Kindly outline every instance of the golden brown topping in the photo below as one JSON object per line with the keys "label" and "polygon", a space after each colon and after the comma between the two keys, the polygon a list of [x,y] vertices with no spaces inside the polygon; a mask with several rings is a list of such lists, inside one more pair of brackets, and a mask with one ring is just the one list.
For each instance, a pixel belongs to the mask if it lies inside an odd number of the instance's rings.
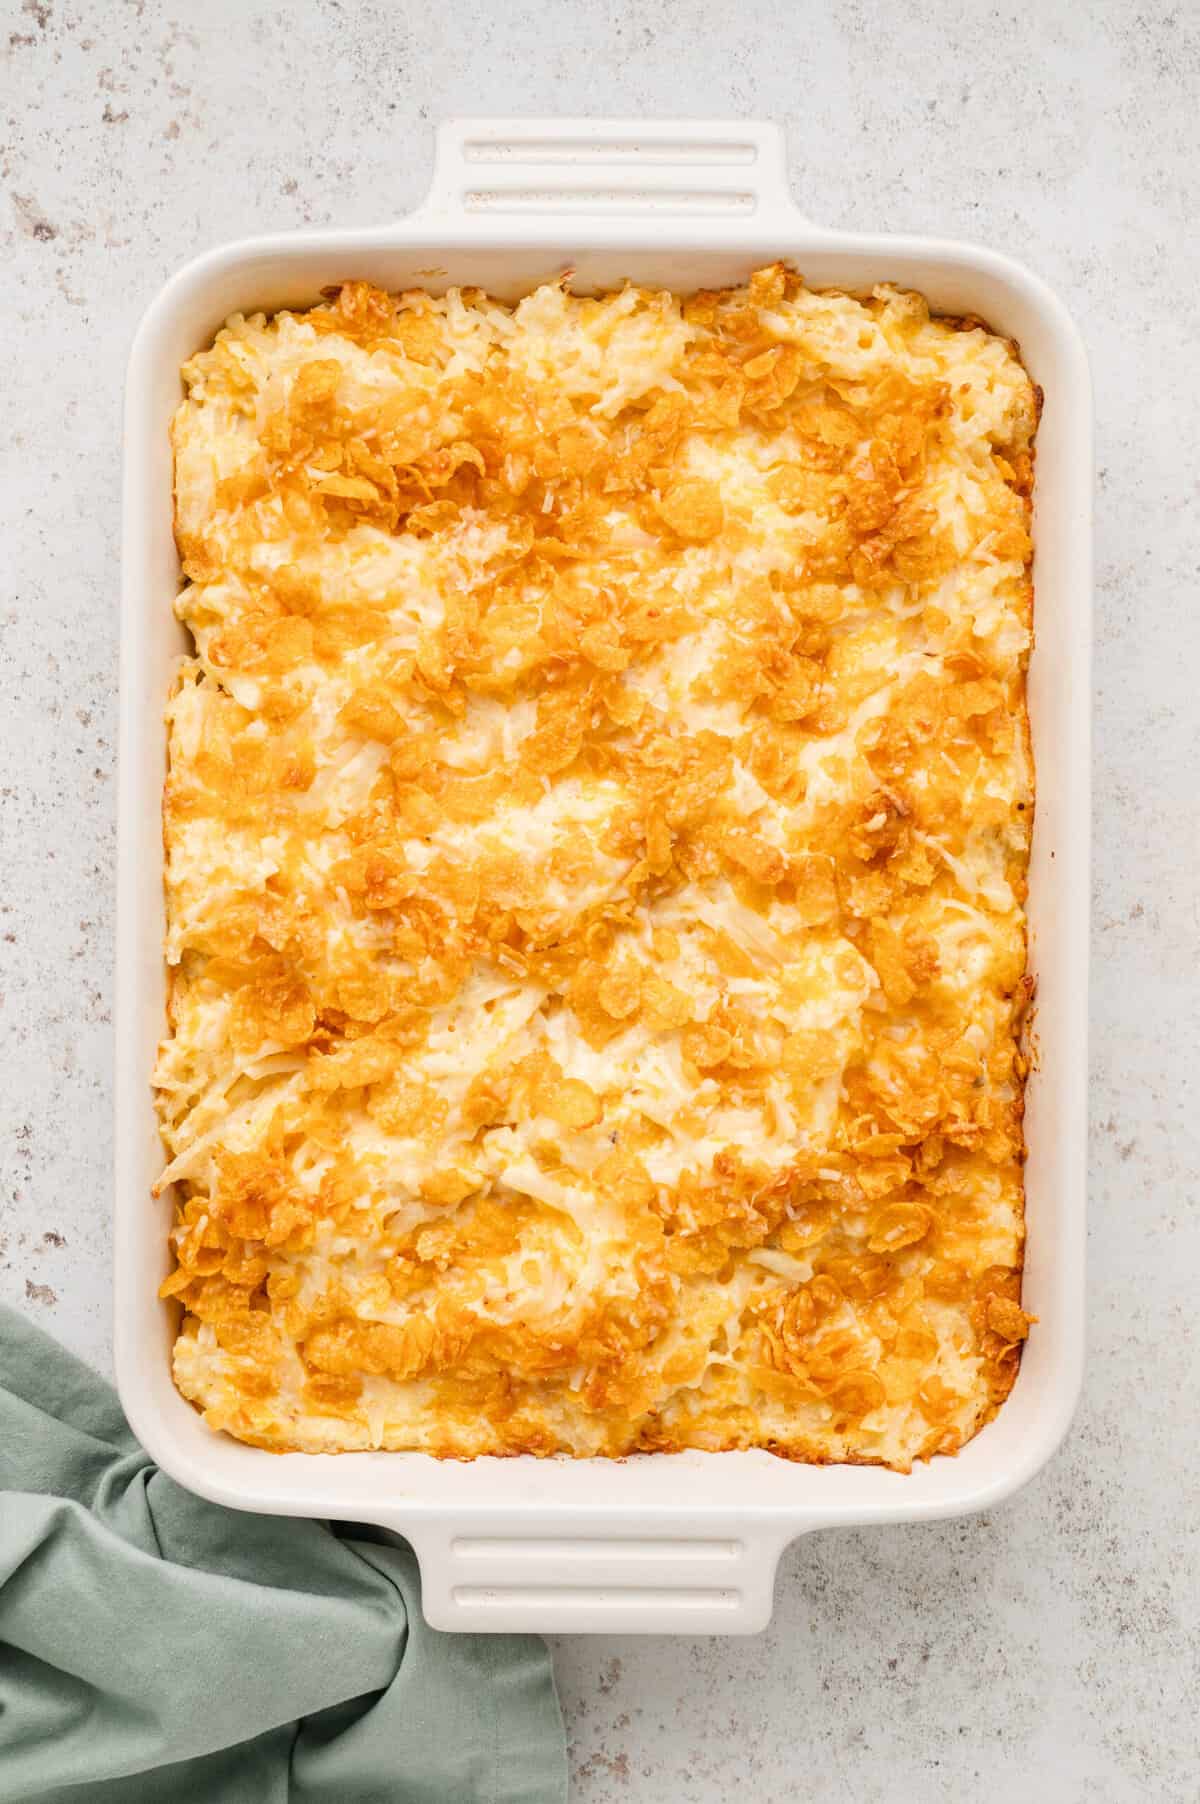
{"label": "golden brown topping", "polygon": [[1017,1302],[1005,1297],[994,1295],[988,1298],[986,1316],[988,1327],[1006,1341],[1011,1343],[1024,1341],[1027,1337],[1032,1318],[1025,1313]]}
{"label": "golden brown topping", "polygon": [[696,542],[710,541],[719,534],[724,523],[724,510],[720,490],[715,483],[698,480],[676,483],[658,499],[658,512],[670,528],[682,538]]}
{"label": "golden brown topping", "polygon": [[778,263],[733,291],[680,297],[633,287],[587,299],[554,282],[508,307],[475,290],[391,296],[354,281],[305,314],[236,319],[185,367],[187,397],[175,420],[177,532],[187,583],[177,607],[196,644],[173,695],[165,817],[171,998],[158,1079],[177,1267],[162,1289],[184,1309],[175,1375],[212,1424],[259,1445],[585,1454],[760,1444],[805,1459],[911,1461],[962,1446],[1010,1390],[1030,1318],[1020,1308],[1025,869],[1032,806],[1023,682],[1032,606],[1028,569],[1035,394],[1011,347],[974,323],[934,320],[917,295],[814,292]]}

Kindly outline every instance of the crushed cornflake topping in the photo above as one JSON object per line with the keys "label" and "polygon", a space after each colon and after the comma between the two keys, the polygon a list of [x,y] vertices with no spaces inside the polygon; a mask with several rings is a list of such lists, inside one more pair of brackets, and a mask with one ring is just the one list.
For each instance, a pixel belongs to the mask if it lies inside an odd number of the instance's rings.
{"label": "crushed cornflake topping", "polygon": [[165,799],[170,1010],[155,1082],[175,1212],[176,1381],[213,1427],[272,1449],[420,1448],[443,1456],[764,1446],[799,1460],[910,1463],[960,1448],[1008,1394],[1030,1319],[1020,1309],[1025,887],[1033,798],[1024,688],[1032,605],[1029,529],[1037,395],[1012,346],[975,322],[933,318],[917,294],[816,292],[774,265],[737,290],[682,296],[633,288],[586,299],[553,282],[509,308],[476,290],[389,295],[355,282],[307,313],[235,318],[185,368],[186,398],[174,420],[177,537],[187,582],[176,607],[195,644],[169,699],[170,770]]}

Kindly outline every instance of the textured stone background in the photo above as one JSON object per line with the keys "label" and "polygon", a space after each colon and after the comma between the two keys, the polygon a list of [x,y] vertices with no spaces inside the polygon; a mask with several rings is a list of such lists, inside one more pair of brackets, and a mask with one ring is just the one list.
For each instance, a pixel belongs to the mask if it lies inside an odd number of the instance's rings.
{"label": "textured stone background", "polygon": [[432,122],[462,113],[772,116],[787,125],[794,188],[805,210],[829,224],[975,237],[1026,260],[1064,294],[1092,352],[1099,417],[1091,1343],[1087,1396],[1066,1449],[1043,1476],[996,1515],[957,1523],[809,1538],[783,1561],[774,1627],[750,1642],[565,1639],[556,1650],[580,1804],[714,1804],[735,1792],[756,1804],[962,1804],[1003,1796],[1044,1804],[1190,1804],[1200,1792],[1197,1720],[1197,1087],[1200,595],[1200,340],[1196,331],[1200,7],[1187,4],[838,3],[515,0],[492,7],[364,0],[285,5],[249,0],[4,0],[0,7],[0,229],[6,278],[0,352],[3,454],[0,625],[0,1292],[103,1367],[109,1346],[110,1044],[119,415],[124,356],[135,321],[166,275],[195,252],[228,237],[313,223],[373,224],[415,204],[429,176]]}

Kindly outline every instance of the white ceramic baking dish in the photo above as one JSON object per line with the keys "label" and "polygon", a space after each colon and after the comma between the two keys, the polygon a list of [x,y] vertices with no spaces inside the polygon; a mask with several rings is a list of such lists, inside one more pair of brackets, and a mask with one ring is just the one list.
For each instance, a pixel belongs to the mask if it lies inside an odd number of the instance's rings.
{"label": "white ceramic baking dish", "polygon": [[[145,315],[131,354],[126,407],[120,741],[116,1108],[116,1367],[121,1398],[135,1432],[162,1467],[194,1492],[245,1510],[375,1522],[406,1535],[421,1561],[426,1618],[439,1629],[748,1633],[767,1624],[781,1548],[808,1529],[944,1517],[997,1505],[1034,1474],[1064,1437],[1080,1382],[1083,1352],[1086,1018],[1088,923],[1091,424],[1086,357],[1073,322],[1050,290],[1019,265],[988,251],[927,239],[844,234],[811,224],[791,204],[780,132],[746,123],[490,122],[453,122],[439,132],[434,180],[425,206],[404,221],[361,232],[313,232],[233,244],[196,259],[166,285]],[[173,1388],[168,1367],[173,1318],[154,1293],[167,1268],[167,1205],[149,1197],[162,1160],[148,1081],[163,1023],[161,786],[164,768],[163,704],[173,661],[185,644],[170,607],[180,581],[173,539],[168,421],[181,396],[179,366],[234,311],[311,305],[325,286],[357,277],[391,288],[474,283],[512,298],[570,266],[578,289],[634,281],[683,289],[739,282],[756,266],[782,256],[814,283],[865,289],[883,279],[922,290],[937,311],[977,314],[1016,341],[1045,394],[1036,488],[1036,646],[1028,690],[1039,781],[1029,905],[1039,1061],[1029,1085],[1026,1304],[1038,1317],[1013,1394],[997,1418],[955,1459],[940,1458],[906,1476],[871,1468],[798,1466],[760,1452],[636,1457],[624,1461],[494,1460],[459,1463],[406,1454],[272,1455],[211,1433]]]}

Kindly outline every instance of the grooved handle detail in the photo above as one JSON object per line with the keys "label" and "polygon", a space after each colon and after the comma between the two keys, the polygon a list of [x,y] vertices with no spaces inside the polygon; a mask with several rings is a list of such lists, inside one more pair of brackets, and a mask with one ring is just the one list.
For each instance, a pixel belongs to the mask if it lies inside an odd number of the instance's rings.
{"label": "grooved handle detail", "polygon": [[764,1628],[770,1616],[780,1541],[776,1536],[596,1533],[477,1534],[447,1528],[413,1537],[422,1571],[424,1614],[434,1628],[484,1631],[749,1633]]}
{"label": "grooved handle detail", "polygon": [[744,122],[685,122],[454,120],[439,127],[434,174],[425,211],[447,217],[490,215],[612,213],[751,217],[765,211],[792,211],[782,134],[775,125]]}

